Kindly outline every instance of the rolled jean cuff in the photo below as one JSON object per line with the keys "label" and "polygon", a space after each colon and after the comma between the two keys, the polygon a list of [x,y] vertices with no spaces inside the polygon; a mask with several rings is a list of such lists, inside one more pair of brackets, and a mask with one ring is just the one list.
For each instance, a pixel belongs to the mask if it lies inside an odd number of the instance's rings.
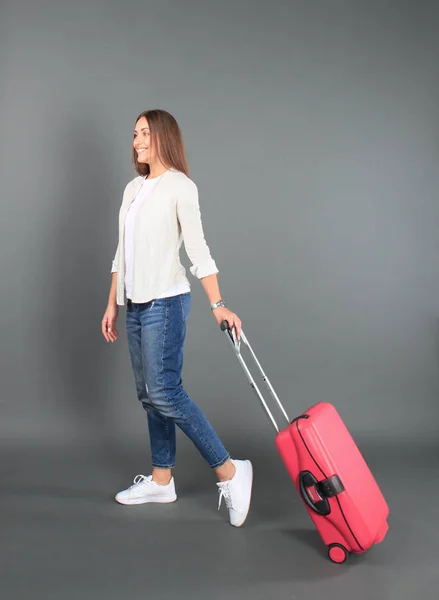
{"label": "rolled jean cuff", "polygon": [[175,463],[171,465],[158,465],[153,463],[152,466],[154,468],[168,469],[175,468]]}
{"label": "rolled jean cuff", "polygon": [[221,466],[227,462],[230,458],[230,454],[228,452],[226,456],[226,457],[218,462],[218,463],[211,465],[210,466],[211,469],[217,468]]}

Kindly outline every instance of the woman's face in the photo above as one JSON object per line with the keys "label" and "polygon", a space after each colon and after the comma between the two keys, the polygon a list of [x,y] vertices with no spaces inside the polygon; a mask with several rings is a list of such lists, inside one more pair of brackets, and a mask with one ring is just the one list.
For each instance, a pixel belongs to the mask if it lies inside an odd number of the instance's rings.
{"label": "woman's face", "polygon": [[156,161],[157,157],[151,142],[150,133],[148,122],[145,117],[141,117],[135,127],[133,141],[133,145],[137,153],[137,159],[139,163],[146,163],[150,165]]}

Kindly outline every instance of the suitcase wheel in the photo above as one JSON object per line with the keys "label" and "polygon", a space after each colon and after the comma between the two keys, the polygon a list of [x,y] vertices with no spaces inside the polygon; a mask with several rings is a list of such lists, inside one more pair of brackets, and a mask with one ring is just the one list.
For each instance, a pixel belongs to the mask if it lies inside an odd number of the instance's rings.
{"label": "suitcase wheel", "polygon": [[331,561],[338,564],[342,563],[346,561],[348,557],[348,552],[345,547],[337,543],[335,543],[328,546],[328,555]]}

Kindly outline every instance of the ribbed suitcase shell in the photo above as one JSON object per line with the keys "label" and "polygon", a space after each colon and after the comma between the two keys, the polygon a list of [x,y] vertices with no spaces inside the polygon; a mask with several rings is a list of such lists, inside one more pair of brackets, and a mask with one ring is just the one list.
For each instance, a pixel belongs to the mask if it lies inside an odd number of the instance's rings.
{"label": "ribbed suitcase shell", "polygon": [[[360,553],[369,549],[373,544],[381,542],[387,533],[389,508],[367,464],[333,404],[321,402],[311,407],[302,417],[296,419],[276,436],[276,446],[300,496],[299,474],[304,471],[310,471],[319,482],[338,474],[345,490],[328,499],[330,512],[326,517],[317,513],[304,500],[304,504],[316,527],[323,541],[328,547],[334,544],[340,544],[349,552]],[[331,558],[338,562],[343,562],[341,552],[333,549]]]}

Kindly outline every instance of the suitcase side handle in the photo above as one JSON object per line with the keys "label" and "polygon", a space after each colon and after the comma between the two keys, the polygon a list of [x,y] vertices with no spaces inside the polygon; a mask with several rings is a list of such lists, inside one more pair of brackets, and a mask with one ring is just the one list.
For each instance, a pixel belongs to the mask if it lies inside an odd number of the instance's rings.
{"label": "suitcase side handle", "polygon": [[305,503],[315,512],[320,515],[325,516],[330,513],[330,507],[328,499],[321,493],[318,481],[312,473],[308,471],[301,471],[299,475],[299,488],[301,496]]}
{"label": "suitcase side handle", "polygon": [[330,513],[330,505],[328,499],[338,495],[346,490],[338,475],[334,475],[318,482],[317,478],[309,471],[305,470],[300,472],[298,482],[300,493],[306,504],[313,510],[319,514],[325,516]]}
{"label": "suitcase side handle", "polygon": [[[279,428],[272,414],[250,372],[245,362],[242,357],[240,349],[241,341],[238,340],[234,329],[230,330],[228,321],[224,320],[220,326],[222,331],[225,331],[234,349],[238,359],[243,369],[246,374],[251,386],[259,398],[273,425],[278,434],[279,432]],[[262,368],[243,330],[241,328],[241,339],[248,348],[252,357],[256,364],[261,375],[269,390],[279,407],[288,424],[290,424],[290,420],[285,410],[272,385]]]}

